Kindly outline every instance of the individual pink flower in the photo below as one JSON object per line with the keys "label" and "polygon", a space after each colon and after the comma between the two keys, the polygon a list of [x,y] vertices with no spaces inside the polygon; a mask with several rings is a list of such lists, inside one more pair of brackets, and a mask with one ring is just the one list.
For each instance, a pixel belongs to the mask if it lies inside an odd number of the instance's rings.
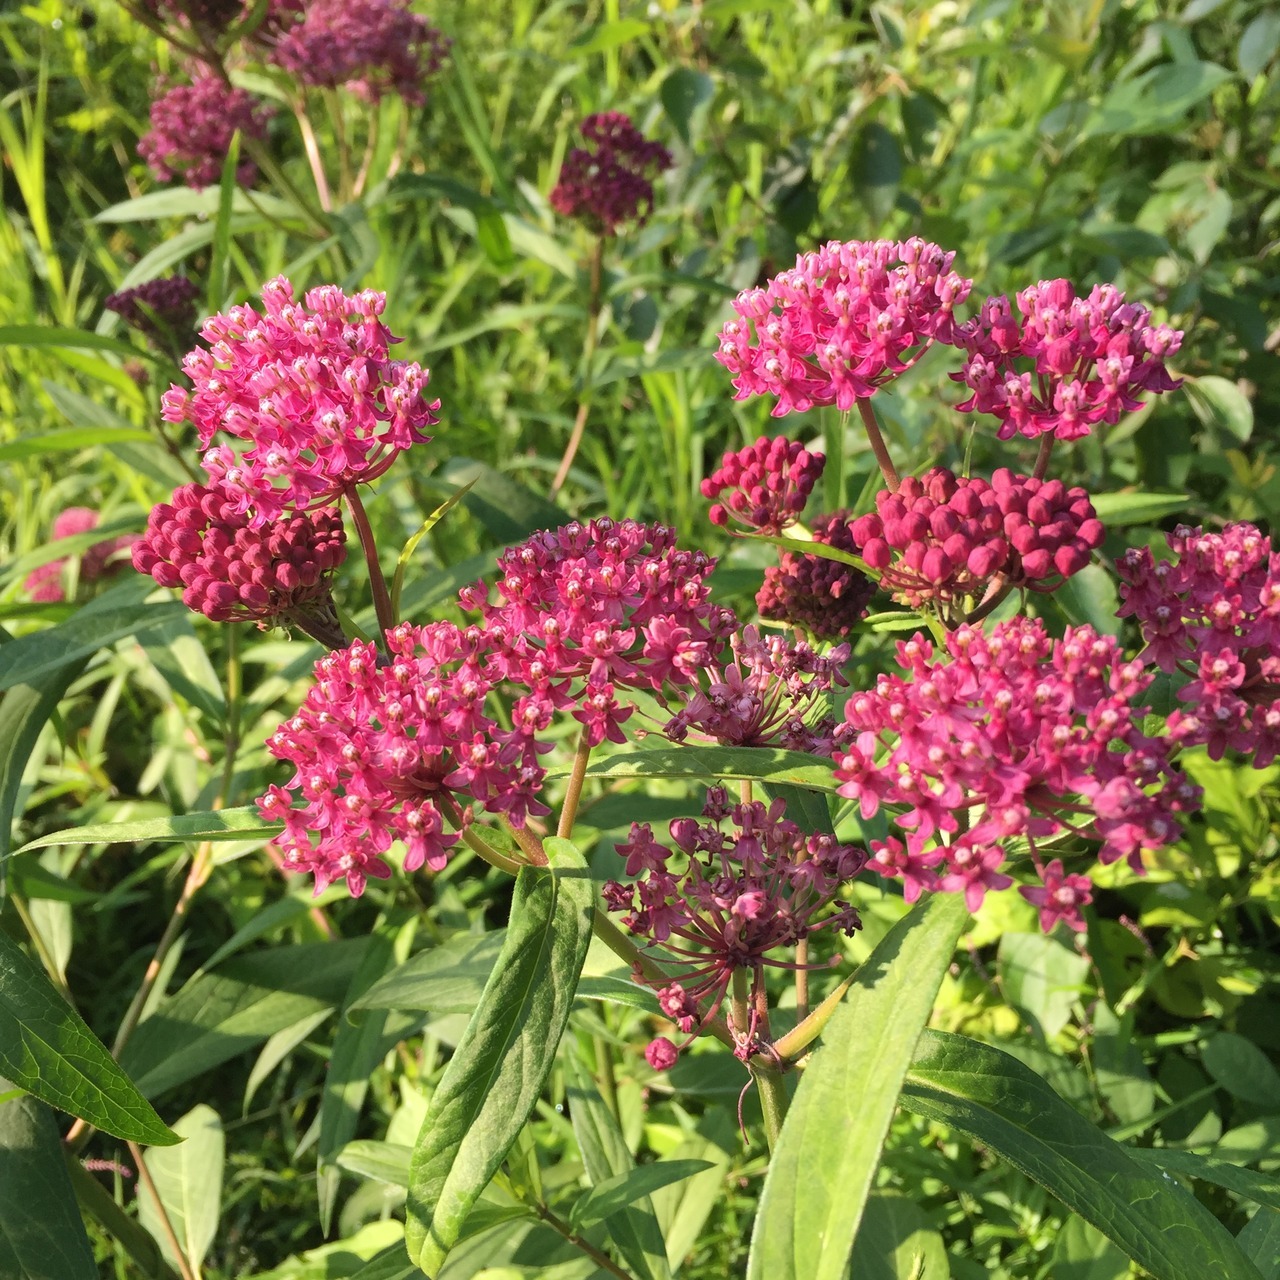
{"label": "individual pink flower", "polygon": [[1251,524],[1234,522],[1216,534],[1183,525],[1165,536],[1173,558],[1156,562],[1149,548],[1130,549],[1116,565],[1122,581],[1120,616],[1136,616],[1151,657],[1163,670],[1181,675],[1184,681],[1177,697],[1188,706],[1168,718],[1169,735],[1185,746],[1206,745],[1211,758],[1220,759],[1229,749],[1249,755],[1255,768],[1267,767],[1280,753],[1280,555],[1272,549],[1272,541]]}
{"label": "individual pink flower", "polygon": [[578,219],[599,236],[615,236],[622,224],[633,221],[643,226],[653,206],[653,177],[671,166],[673,160],[665,147],[644,137],[624,113],[606,112],[585,117],[579,129],[589,148],[573,147],[565,157],[557,184],[549,196],[551,206],[563,216]]}
{"label": "individual pink flower", "polygon": [[[309,290],[299,305],[289,281],[280,276],[263,287],[262,312],[249,305],[236,306],[207,320],[200,333],[208,345],[189,352],[182,365],[195,390],[173,386],[162,398],[164,419],[172,424],[191,419],[197,427],[206,468],[217,482],[236,494],[255,527],[275,521],[290,509],[301,511],[331,502],[356,486],[380,478],[404,449],[431,440],[426,430],[436,424],[439,401],[426,398],[429,372],[415,363],[390,358],[390,346],[398,341],[380,321],[386,295],[370,289],[350,297],[332,284]],[[239,449],[222,441],[227,437],[244,443]]]}
{"label": "individual pink flower", "polygon": [[271,52],[271,60],[297,77],[305,85],[324,88],[344,87],[374,103],[393,92],[414,106],[426,102],[426,85],[442,65],[451,42],[410,8],[409,0],[308,0],[296,25],[284,24]]}
{"label": "individual pink flower", "polygon": [[255,526],[226,486],[190,484],[177,489],[169,502],[158,505],[150,513],[146,535],[133,546],[133,566],[166,587],[180,588],[187,606],[215,621],[254,620],[265,626],[270,621],[292,622],[333,648],[346,646],[330,594],[329,581],[346,556],[345,534],[340,513],[333,507],[285,517],[269,525]]}
{"label": "individual pink flower", "polygon": [[[857,911],[839,898],[839,891],[866,865],[866,852],[826,834],[807,835],[785,816],[785,802],[730,804],[723,787],[710,788],[702,822],[680,818],[669,825],[674,848],[665,858],[648,860],[635,884],[608,883],[604,892],[606,905],[645,946],[661,944],[664,964],[679,956],[680,976],[658,988],[659,1007],[689,1036],[718,1011],[737,971],[751,974],[746,1025],[732,1025],[736,1055],[745,1061],[761,1049],[765,1003],[764,968],[773,966],[794,970],[794,963],[776,954],[823,930],[839,930],[851,935],[861,924]],[[674,1062],[676,1047],[660,1052],[667,1066]],[[637,971],[636,981],[648,981]]]}
{"label": "individual pink flower", "polygon": [[734,522],[754,531],[776,534],[798,520],[825,466],[825,455],[808,450],[799,443],[780,436],[760,438],[739,450],[725,452],[719,468],[700,483],[703,498],[716,499],[708,514],[712,523],[722,527]]}
{"label": "individual pink flower", "polygon": [[716,359],[734,375],[735,400],[760,395],[774,395],[773,417],[831,404],[845,412],[911,367],[935,341],[952,342],[955,330],[954,309],[968,297],[972,282],[950,269],[955,255],[916,237],[907,241],[831,242],[817,251],[798,256],[796,267],[738,295],[733,305],[738,316],[723,327]]}
{"label": "individual pink flower", "polygon": [[936,467],[920,478],[905,476],[896,492],[884,490],[876,495],[876,512],[861,517],[851,525],[852,542],[870,569],[879,573],[880,587],[914,609],[932,603],[949,623],[958,623],[993,590],[1018,586],[1041,592],[1053,591],[1089,563],[1092,552],[1101,545],[1106,534],[1084,489],[1067,489],[1060,481],[1017,475],[1001,467],[989,482],[979,477],[957,477],[946,469]]}
{"label": "individual pink flower", "polygon": [[1034,905],[1040,908],[1040,924],[1043,931],[1049,934],[1059,921],[1065,922],[1073,931],[1082,932],[1086,926],[1079,909],[1092,901],[1092,884],[1085,875],[1065,874],[1061,860],[1056,858],[1042,870],[1042,886],[1020,886],[1019,893]]}
{"label": "individual pink flower", "polygon": [[962,891],[973,909],[989,891],[1012,883],[1002,868],[1012,846],[1029,846],[1034,863],[1046,841],[1068,834],[1099,844],[1098,860],[1106,864],[1123,857],[1140,873],[1142,852],[1169,845],[1181,834],[1175,815],[1196,805],[1199,792],[1171,762],[1172,742],[1144,734],[1142,696],[1154,678],[1139,661],[1125,661],[1116,641],[1087,627],[1069,628],[1061,640],[1053,640],[1040,620],[1017,617],[986,630],[966,623],[947,635],[947,656],[935,658],[933,646],[919,635],[897,647],[904,675],[882,674],[874,688],[850,696],[845,717],[855,738],[835,755],[840,794],[860,801],[864,817],[887,807],[906,838],[875,847],[874,869],[906,878],[908,887]]}
{"label": "individual pink flower", "polygon": [[[270,110],[247,91],[232,86],[206,70],[196,71],[191,84],[170,86],[151,103],[149,132],[140,139],[137,150],[160,182],[181,179],[188,187],[201,188],[218,183],[231,139],[238,129],[244,138],[259,139],[265,136]],[[247,159],[237,167],[237,180],[241,186],[251,186],[258,176],[256,166]]]}
{"label": "individual pink flower", "polygon": [[665,1071],[670,1069],[678,1059],[678,1050],[672,1041],[665,1037],[658,1037],[649,1043],[645,1050],[645,1057],[650,1066],[656,1071]]}
{"label": "individual pink flower", "polygon": [[183,276],[171,276],[148,281],[141,285],[111,294],[104,301],[104,309],[118,314],[126,324],[155,341],[176,341],[180,348],[188,346],[193,335],[199,291],[191,280]]}
{"label": "individual pink flower", "polygon": [[1006,296],[988,298],[977,317],[959,328],[954,341],[969,353],[962,371],[949,375],[969,388],[971,395],[957,407],[961,410],[992,414],[1000,420],[998,439],[1047,435],[1069,441],[1088,435],[1098,423],[1113,425],[1124,415],[1141,407],[1143,394],[1170,391],[1181,385],[1167,371],[1165,360],[1178,351],[1183,334],[1166,326],[1152,324],[1149,309],[1125,301],[1123,293],[1110,284],[1096,285],[1087,297],[1078,297],[1068,280],[1043,281],[1015,296],[1020,317],[1015,317]]}
{"label": "individual pink flower", "polygon": [[[125,534],[93,544],[80,557],[79,578],[81,582],[92,583],[119,570],[126,560],[120,554],[135,544],[137,535]],[[63,572],[69,558],[64,556],[36,567],[24,579],[23,590],[31,600],[40,603],[55,603],[64,601]],[[51,531],[51,542],[91,532],[101,522],[97,510],[83,507],[72,507],[64,510],[54,520]]]}
{"label": "individual pink flower", "polygon": [[[875,583],[854,566],[826,557],[783,549],[777,565],[766,568],[762,586],[755,597],[761,618],[802,627],[817,640],[844,640],[865,615],[867,606],[875,590]],[[852,522],[844,511],[817,517],[811,525],[812,541],[857,555],[859,549],[852,535]]]}
{"label": "individual pink flower", "polygon": [[528,815],[549,812],[537,799],[545,773],[537,757],[547,748],[517,715],[513,728],[502,729],[489,714],[486,703],[494,684],[488,636],[480,629],[442,622],[420,627],[402,624],[387,633],[390,662],[381,663],[376,646],[359,640],[316,663],[316,682],[297,713],[277,729],[266,745],[273,756],[294,766],[295,773],[284,786],[272,786],[257,802],[263,818],[286,826],[276,842],[284,855],[286,869],[314,874],[317,892],[341,877],[355,896],[363,892],[368,877],[385,878],[392,874],[385,856],[395,840],[405,843],[404,870],[442,870],[475,801],[523,826]]}

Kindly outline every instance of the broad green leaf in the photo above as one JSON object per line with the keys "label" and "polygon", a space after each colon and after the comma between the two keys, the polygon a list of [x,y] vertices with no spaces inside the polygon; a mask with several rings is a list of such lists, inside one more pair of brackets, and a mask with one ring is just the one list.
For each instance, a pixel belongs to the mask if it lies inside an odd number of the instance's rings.
{"label": "broad green leaf", "polygon": [[840,1008],[833,1015],[796,1092],[771,1159],[752,1236],[748,1280],[843,1280],[905,1074],[969,913],[960,895],[936,894],[919,904],[890,930],[858,972]]}
{"label": "broad green leaf", "polygon": [[[211,186],[200,190],[179,187],[151,192],[111,206],[96,215],[92,220],[97,223],[124,223],[148,221],[174,217],[186,218],[195,215],[217,215],[221,199],[220,188]],[[296,219],[297,211],[290,202],[267,192],[256,191],[251,199],[244,191],[236,189],[233,211],[238,214],[252,215],[260,211],[278,219]]]}
{"label": "broad green leaf", "polygon": [[902,147],[896,135],[880,121],[870,121],[861,128],[856,137],[850,172],[856,194],[874,220],[883,221],[893,210],[904,167]]}
{"label": "broad green leaf", "polygon": [[1195,413],[1205,425],[1225,429],[1237,442],[1246,443],[1252,435],[1254,426],[1253,407],[1248,397],[1234,381],[1215,375],[1186,379],[1184,390]]}
{"label": "broad green leaf", "polygon": [[1060,1098],[1039,1076],[999,1049],[954,1034],[926,1032],[908,1076],[901,1100],[912,1111],[968,1134],[1040,1184],[1116,1244],[1158,1280],[1258,1280],[1258,1273],[1226,1230],[1198,1201],[1169,1179],[1143,1166]]}
{"label": "broad green leaf", "polygon": [[715,780],[738,779],[797,786],[832,793],[837,789],[832,764],[814,762],[814,757],[804,753],[774,748],[732,747],[683,745],[621,752],[590,762],[586,777],[609,779],[664,777]]}
{"label": "broad green leaf", "polygon": [[149,431],[130,426],[121,428],[109,427],[70,427],[18,438],[0,446],[0,462],[10,462],[56,453],[72,452],[95,446],[131,442],[152,442],[154,438]]}
{"label": "broad green leaf", "polygon": [[117,1137],[150,1145],[166,1145],[178,1141],[103,1045],[42,972],[4,932],[0,930],[0,1073],[38,1098]]}
{"label": "broad green leaf", "polygon": [[1074,1004],[1081,998],[1084,982],[1089,970],[1089,960],[1055,938],[1041,933],[1005,933],[999,941],[998,970],[1004,996],[1024,1017],[1043,1040],[1051,1042],[1069,1021]]}
{"label": "broad green leaf", "polygon": [[631,18],[600,23],[568,47],[566,53],[572,57],[580,57],[613,49],[648,33],[651,24],[639,19]]}
{"label": "broad green leaf", "polygon": [[1190,500],[1187,494],[1157,494],[1122,491],[1096,494],[1091,497],[1097,517],[1106,526],[1114,526],[1151,523],[1164,517],[1185,511]]}
{"label": "broad green leaf", "polygon": [[120,1057],[144,1094],[153,1097],[208,1071],[314,1012],[339,1005],[363,954],[365,940],[274,947],[234,957],[213,972],[197,975],[141,1022]]}
{"label": "broad green leaf", "polygon": [[715,95],[715,83],[708,74],[690,67],[676,67],[665,76],[659,90],[659,97],[668,118],[686,146],[691,145],[692,123],[699,109],[705,107]]}
{"label": "broad green leaf", "polygon": [[1177,125],[1186,113],[1232,77],[1231,73],[1216,64],[1191,60],[1164,64],[1120,82],[1107,95],[1085,123],[1081,132],[1081,138],[1149,135],[1161,133]]}
{"label": "broad green leaf", "polygon": [[564,510],[484,463],[466,457],[454,456],[437,471],[436,478],[446,485],[466,488],[463,503],[495,538],[503,542],[518,540],[540,530],[555,529],[569,522],[571,518]]}
{"label": "broad green leaf", "polygon": [[1187,1151],[1160,1147],[1156,1148],[1127,1148],[1132,1156],[1141,1162],[1181,1175],[1223,1187],[1249,1200],[1276,1210],[1280,1210],[1280,1179],[1274,1175],[1253,1170],[1233,1161]]}
{"label": "broad green leaf", "polygon": [[279,824],[264,824],[255,807],[245,806],[213,811],[137,820],[132,822],[93,824],[52,833],[27,843],[17,853],[48,847],[78,844],[193,842],[207,840],[245,840],[260,836],[265,839],[278,834],[282,829]]}
{"label": "broad green leaf", "polygon": [[1251,80],[1262,72],[1275,55],[1280,43],[1280,13],[1272,11],[1259,13],[1245,28],[1240,38],[1237,49],[1237,64],[1242,75]]}
{"label": "broad green leaf", "polygon": [[927,1228],[923,1215],[913,1199],[907,1196],[888,1192],[874,1192],[869,1197],[854,1247],[855,1266],[852,1275],[858,1280],[949,1280],[950,1274],[945,1245],[939,1233]]}
{"label": "broad green leaf", "polygon": [[358,1175],[408,1189],[413,1148],[402,1144],[369,1140],[355,1140],[349,1142],[338,1151],[335,1158],[337,1165]]}
{"label": "broad green leaf", "polygon": [[1280,1280],[1280,1212],[1264,1207],[1259,1209],[1237,1236],[1237,1242],[1243,1251],[1253,1260],[1264,1280]]}
{"label": "broad green leaf", "polygon": [[594,888],[584,860],[570,842],[553,838],[544,843],[553,865],[549,868],[522,868],[517,878],[505,944],[484,994],[429,1104],[413,1158],[405,1235],[410,1255],[428,1275],[435,1275],[462,1230],[469,1212],[494,1175],[534,1107],[552,1067],[590,939]]}
{"label": "broad green leaf", "polygon": [[75,329],[36,325],[0,326],[0,346],[14,346],[22,348],[43,347],[82,348],[108,351],[131,359],[156,360],[157,356],[127,342],[97,333]]}
{"label": "broad green leaf", "polygon": [[1124,1280],[1131,1275],[1129,1263],[1123,1252],[1097,1230],[1074,1213],[1067,1220],[1054,1242],[1051,1273],[1053,1280]]}
{"label": "broad green leaf", "polygon": [[683,1181],[713,1166],[708,1160],[662,1160],[638,1166],[598,1183],[576,1200],[570,1214],[570,1224],[577,1229],[602,1221],[665,1186]]}
{"label": "broad green leaf", "polygon": [[[143,1158],[188,1267],[196,1275],[215,1237],[221,1206],[225,1144],[221,1119],[211,1107],[200,1103],[176,1122],[173,1129],[183,1140],[180,1145],[167,1150],[146,1152]],[[177,1268],[182,1265],[163,1226],[159,1209],[146,1188],[138,1191],[139,1219],[150,1232],[167,1260]]]}
{"label": "broad green leaf", "polygon": [[427,1011],[438,1014],[459,1012],[470,1013],[476,1008],[505,943],[506,930],[496,930],[482,935],[462,934],[417,954],[385,975],[351,1005],[353,1009],[392,1009]]}
{"label": "broad green leaf", "polygon": [[1201,1048],[1201,1062],[1215,1082],[1235,1097],[1262,1107],[1271,1112],[1280,1112],[1280,1075],[1264,1051],[1244,1036],[1229,1032],[1218,1032],[1208,1039]]}
{"label": "broad green leaf", "polygon": [[[99,1274],[71,1184],[56,1123],[48,1108],[31,1096],[10,1097],[0,1103],[0,1275],[13,1280],[96,1280]],[[0,1097],[12,1093],[9,1081],[0,1078]]]}

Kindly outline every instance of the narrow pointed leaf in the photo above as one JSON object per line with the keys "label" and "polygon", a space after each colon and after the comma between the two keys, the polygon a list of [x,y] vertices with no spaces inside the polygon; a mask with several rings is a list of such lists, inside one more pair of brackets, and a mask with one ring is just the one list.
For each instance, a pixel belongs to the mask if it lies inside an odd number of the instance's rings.
{"label": "narrow pointed leaf", "polygon": [[663,1187],[685,1180],[713,1166],[710,1162],[698,1159],[662,1160],[638,1166],[626,1172],[618,1174],[594,1186],[576,1201],[571,1211],[570,1222],[573,1227],[580,1228],[602,1221]]}
{"label": "narrow pointed leaf", "polygon": [[93,824],[52,833],[29,842],[15,852],[20,853],[48,847],[75,844],[94,844],[166,842],[190,842],[208,840],[248,840],[260,835],[265,839],[278,834],[282,829],[280,824],[264,824],[255,807],[245,806],[221,810],[131,821]]}
{"label": "narrow pointed leaf", "polygon": [[651,777],[741,779],[796,786],[833,793],[836,787],[832,764],[815,762],[810,754],[774,748],[677,746],[620,752],[589,763],[586,777],[614,779]]}
{"label": "narrow pointed leaf", "polygon": [[221,1119],[210,1106],[199,1104],[175,1123],[174,1129],[184,1139],[179,1146],[163,1151],[147,1151],[143,1157],[182,1253],[181,1261],[175,1254],[154,1198],[143,1188],[139,1193],[139,1218],[158,1244],[167,1261],[179,1268],[184,1260],[193,1274],[199,1275],[202,1263],[215,1237],[221,1206],[225,1144]]}

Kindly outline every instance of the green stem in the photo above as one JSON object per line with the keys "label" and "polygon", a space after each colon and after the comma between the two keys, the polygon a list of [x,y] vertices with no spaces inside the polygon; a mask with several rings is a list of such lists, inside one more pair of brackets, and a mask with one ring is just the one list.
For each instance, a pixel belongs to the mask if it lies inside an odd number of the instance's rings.
{"label": "green stem", "polygon": [[588,319],[582,355],[583,383],[573,429],[551,487],[550,495],[553,500],[565,483],[584,434],[591,401],[593,359],[598,339],[599,319],[601,308],[602,269],[604,237],[597,237],[593,246],[589,267]]}
{"label": "green stem", "polygon": [[368,567],[374,606],[381,634],[379,648],[386,652],[386,633],[395,627],[396,621],[386,581],[379,562],[376,542],[357,488],[354,484],[344,492]]}
{"label": "green stem", "polygon": [[764,1120],[767,1144],[771,1153],[775,1152],[787,1111],[788,1103],[785,1080],[782,1074],[770,1068],[753,1063],[750,1068],[759,1092]]}
{"label": "green stem", "polygon": [[736,1037],[746,1039],[750,1028],[748,977],[746,969],[741,967],[735,967],[732,974],[732,982],[731,999],[732,1003],[731,1024]]}
{"label": "green stem", "polygon": [[874,455],[890,492],[896,492],[900,483],[900,478],[893,463],[873,409],[868,398],[859,398],[856,403]]}
{"label": "green stem", "polygon": [[568,840],[572,833],[579,805],[587,767],[592,748],[589,743],[587,730],[584,725],[581,733],[563,803],[557,829],[557,837]]}
{"label": "green stem", "polygon": [[616,1119],[620,1119],[619,1109],[611,1051],[604,1037],[596,1033],[592,1038],[596,1062],[596,1077],[603,1100]]}
{"label": "green stem", "polygon": [[809,1015],[809,973],[807,968],[809,953],[809,946],[807,938],[801,938],[796,945],[796,962],[798,966],[796,973],[796,1016],[798,1025]]}

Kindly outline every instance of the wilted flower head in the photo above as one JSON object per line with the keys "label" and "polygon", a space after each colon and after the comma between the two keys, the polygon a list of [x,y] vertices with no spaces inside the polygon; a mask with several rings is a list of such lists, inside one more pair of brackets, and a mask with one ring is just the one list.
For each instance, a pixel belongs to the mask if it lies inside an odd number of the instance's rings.
{"label": "wilted flower head", "polygon": [[[139,140],[138,151],[160,182],[181,179],[188,187],[201,188],[218,183],[233,135],[239,130],[245,138],[261,139],[265,134],[270,110],[247,91],[232,86],[210,72],[197,70],[190,85],[172,85],[153,101],[150,112],[150,131]],[[248,187],[256,180],[257,168],[250,160],[243,160],[237,168],[237,182]]]}
{"label": "wilted flower head", "polygon": [[565,156],[558,183],[549,196],[552,207],[565,217],[577,218],[598,235],[615,236],[620,225],[633,220],[643,225],[653,207],[653,177],[671,166],[673,160],[665,147],[644,137],[624,113],[604,112],[585,117],[579,130],[591,149],[575,147]]}
{"label": "wilted flower head", "polygon": [[1001,869],[1010,851],[1025,846],[1042,872],[1047,842],[1069,835],[1100,844],[1098,858],[1105,864],[1124,857],[1141,872],[1141,852],[1171,844],[1181,833],[1174,815],[1193,806],[1199,793],[1170,761],[1171,742],[1147,736],[1140,727],[1147,708],[1138,701],[1153,677],[1140,661],[1125,661],[1116,640],[1085,627],[1069,628],[1062,640],[1052,640],[1041,621],[1018,617],[990,629],[964,625],[947,635],[947,657],[935,659],[933,646],[919,635],[897,648],[904,675],[882,674],[874,689],[851,695],[845,713],[853,739],[836,757],[840,794],[859,800],[864,818],[887,805],[907,839],[873,843],[875,869],[904,879],[908,902],[926,888],[962,892],[975,910],[988,889],[1003,889],[1013,882]]}
{"label": "wilted flower head", "polygon": [[[856,567],[834,559],[784,549],[777,565],[768,567],[756,599],[761,618],[802,626],[818,640],[843,640],[863,617],[876,584]],[[853,537],[848,513],[841,511],[815,518],[811,530],[814,542],[855,554],[860,551]]]}
{"label": "wilted flower head", "polygon": [[391,91],[415,106],[425,102],[427,81],[440,69],[451,42],[410,8],[409,0],[310,0],[302,10],[301,22],[285,27],[275,43],[271,59],[308,86],[332,88],[343,86],[374,103]]}
{"label": "wilted flower head", "polygon": [[778,635],[761,636],[756,626],[748,626],[730,638],[731,653],[723,660],[711,662],[699,673],[698,682],[678,712],[668,722],[663,732],[675,741],[685,741],[691,730],[727,746],[775,746],[829,758],[836,744],[837,722],[830,712],[831,690],[848,684],[840,669],[849,656],[849,645],[838,645],[826,654],[817,654],[809,644]]}
{"label": "wilted flower head", "polygon": [[345,535],[340,514],[334,507],[284,517],[270,525],[255,526],[226,486],[190,484],[175,491],[170,502],[156,506],[149,515],[147,533],[133,548],[133,566],[166,587],[181,588],[185,604],[213,620],[294,621],[311,635],[320,630],[327,640],[341,636],[329,591],[329,579],[345,558]]}
{"label": "wilted flower head", "polygon": [[[404,869],[442,869],[475,800],[523,827],[527,815],[548,812],[536,799],[544,775],[533,728],[518,717],[513,729],[501,729],[484,705],[494,683],[489,667],[489,640],[481,629],[442,622],[420,627],[402,624],[387,633],[390,661],[383,665],[374,644],[358,641],[316,663],[316,682],[296,715],[281,725],[266,744],[272,755],[295,766],[295,774],[283,787],[272,785],[257,803],[264,820],[286,824],[278,841],[287,869],[314,874],[317,890],[344,876],[353,895],[362,893],[368,877],[387,878],[391,873],[384,856],[395,839],[405,843]],[[296,795],[304,801],[299,808],[290,807]]]}
{"label": "wilted flower head", "polygon": [[[137,535],[125,534],[95,543],[82,553],[80,560],[79,579],[87,583],[94,582],[118,570],[125,563],[119,554],[134,545]],[[23,590],[31,600],[41,603],[57,603],[66,599],[63,583],[63,571],[69,558],[64,556],[36,567],[24,579]],[[91,532],[100,522],[100,515],[95,509],[71,506],[55,517],[51,530],[51,538],[53,542]]]}
{"label": "wilted flower head", "polygon": [[1138,617],[1151,658],[1164,670],[1189,677],[1177,696],[1189,706],[1169,716],[1168,733],[1183,745],[1207,744],[1210,757],[1217,760],[1229,749],[1249,754],[1255,767],[1267,767],[1280,753],[1280,555],[1272,550],[1272,541],[1249,523],[1229,524],[1218,534],[1183,525],[1165,537],[1174,558],[1156,562],[1149,548],[1130,549],[1116,565],[1122,580],[1120,616]]}
{"label": "wilted flower head", "polygon": [[968,296],[972,283],[950,269],[955,255],[915,237],[907,241],[833,242],[816,251],[798,256],[795,268],[739,295],[733,305],[738,317],[724,326],[716,359],[732,373],[736,400],[767,393],[776,397],[773,416],[806,411],[816,405],[833,404],[844,412],[910,367],[934,341],[951,342],[955,331],[954,310]]}
{"label": "wilted flower head", "polygon": [[[723,787],[712,787],[703,814],[707,822],[677,818],[669,827],[673,849],[657,841],[649,824],[633,824],[628,843],[617,847],[635,883],[608,882],[603,892],[609,911],[622,913],[622,923],[650,946],[657,944],[664,964],[679,956],[680,978],[658,989],[659,1007],[688,1035],[719,1009],[737,969],[753,975],[748,1024],[733,1027],[736,1055],[745,1060],[759,1051],[767,1022],[762,970],[771,965],[792,969],[796,965],[775,953],[828,928],[851,934],[861,925],[857,910],[838,900],[838,891],[866,865],[866,852],[824,834],[807,835],[785,816],[784,801],[730,805]],[[663,1070],[675,1060],[672,1051],[662,1048],[650,1065]]]}
{"label": "wilted flower head", "polygon": [[189,345],[196,318],[196,300],[200,293],[195,283],[183,275],[152,279],[135,287],[121,290],[108,296],[104,302],[104,309],[118,314],[126,324],[154,340],[176,339],[180,345]]}
{"label": "wilted flower head", "polygon": [[998,438],[1052,436],[1067,441],[1087,435],[1097,423],[1116,424],[1124,413],[1140,408],[1142,393],[1174,390],[1180,383],[1169,376],[1164,360],[1178,351],[1183,334],[1164,325],[1153,325],[1148,308],[1125,302],[1123,293],[1110,284],[1096,285],[1087,298],[1077,297],[1069,281],[1043,281],[1015,296],[1021,318],[1015,318],[1006,296],[988,298],[978,316],[960,328],[955,341],[969,352],[963,370],[949,376],[966,385],[972,393],[958,409],[992,414],[1000,420]]}
{"label": "wilted flower head", "polygon": [[[172,387],[162,398],[164,419],[176,423],[190,418],[197,425],[207,471],[236,495],[255,526],[274,521],[290,508],[302,510],[329,502],[355,486],[381,477],[402,450],[430,439],[425,430],[435,425],[440,401],[426,399],[429,372],[416,363],[391,359],[389,345],[398,341],[380,321],[386,295],[369,289],[350,297],[331,284],[307,291],[304,304],[296,303],[291,282],[281,276],[264,286],[262,313],[245,304],[209,318],[200,332],[209,346],[191,351],[182,364],[195,390]],[[215,441],[220,432],[246,443],[242,451]]]}
{"label": "wilted flower head", "polygon": [[701,494],[708,499],[723,499],[714,503],[708,514],[712,524],[724,526],[734,521],[752,530],[776,534],[798,519],[825,466],[825,456],[784,437],[762,437],[742,449],[725,452],[720,467],[701,482]]}
{"label": "wilted flower head", "polygon": [[920,478],[904,477],[897,492],[881,491],[876,496],[876,512],[859,518],[851,526],[852,538],[868,567],[880,573],[880,586],[914,609],[932,602],[949,621],[957,621],[993,587],[1020,587],[1051,592],[1089,563],[1091,552],[1101,545],[1106,534],[1084,489],[1068,489],[1059,481],[1017,475],[1001,467],[989,482],[979,477],[958,477],[944,468],[934,468]]}

